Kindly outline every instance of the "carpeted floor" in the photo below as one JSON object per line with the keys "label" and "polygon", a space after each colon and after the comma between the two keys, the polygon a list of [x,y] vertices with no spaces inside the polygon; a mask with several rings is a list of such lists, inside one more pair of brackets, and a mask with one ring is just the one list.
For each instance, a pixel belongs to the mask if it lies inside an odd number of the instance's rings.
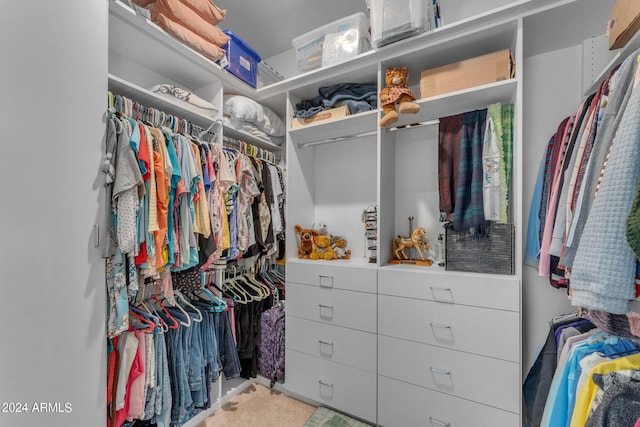
{"label": "carpeted floor", "polygon": [[302,427],[314,412],[317,409],[313,406],[289,397],[279,392],[274,391],[260,384],[253,384],[233,398],[213,414],[202,422],[198,427]]}

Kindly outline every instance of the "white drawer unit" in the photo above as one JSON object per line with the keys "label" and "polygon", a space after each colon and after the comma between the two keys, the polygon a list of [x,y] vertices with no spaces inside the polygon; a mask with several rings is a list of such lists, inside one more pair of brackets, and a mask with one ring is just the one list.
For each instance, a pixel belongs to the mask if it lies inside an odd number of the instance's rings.
{"label": "white drawer unit", "polygon": [[349,290],[372,293],[376,293],[377,289],[377,270],[370,266],[346,265],[338,265],[339,261],[303,261],[298,260],[287,263],[286,281],[317,286],[325,288]]}
{"label": "white drawer unit", "polygon": [[457,273],[443,273],[427,271],[405,270],[400,268],[386,267],[380,269],[378,275],[378,293],[385,295],[391,295],[428,300],[444,303],[451,303],[515,311],[520,311],[519,282],[517,276],[484,275]]}
{"label": "white drawer unit", "polygon": [[519,312],[498,310],[452,304],[446,304],[430,301],[391,296],[382,295],[378,296],[378,334],[420,342],[503,359],[515,362],[519,361],[520,356],[519,327]]}
{"label": "white drawer unit", "polygon": [[378,374],[427,388],[513,412],[519,414],[520,398],[520,365],[516,363],[404,340],[379,335]]}
{"label": "white drawer unit", "polygon": [[298,284],[287,282],[287,303],[286,310],[287,316],[293,316],[315,321],[346,327],[373,333],[377,333],[377,296],[374,294]]}
{"label": "white drawer unit", "polygon": [[375,373],[377,368],[376,350],[377,346],[377,338],[376,334],[326,324],[295,317],[289,317],[286,326],[286,346],[294,350],[323,359],[340,363]]}
{"label": "white drawer unit", "polygon": [[288,349],[286,353],[286,376],[285,383],[288,391],[313,400],[323,405],[329,406],[368,421],[375,423],[376,419],[376,375],[377,374],[330,361],[321,359]]}
{"label": "white drawer unit", "polygon": [[519,425],[519,415],[513,413],[417,386],[382,376],[380,376],[378,382],[378,424],[383,427],[468,427],[473,426],[514,427]]}

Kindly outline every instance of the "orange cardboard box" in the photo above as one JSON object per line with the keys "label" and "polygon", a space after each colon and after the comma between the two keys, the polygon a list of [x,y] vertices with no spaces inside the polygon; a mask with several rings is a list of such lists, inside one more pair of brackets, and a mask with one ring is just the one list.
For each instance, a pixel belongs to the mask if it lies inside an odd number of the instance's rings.
{"label": "orange cardboard box", "polygon": [[640,2],[636,0],[618,0],[611,9],[608,27],[609,49],[612,50],[624,47],[626,44],[640,28]]}
{"label": "orange cardboard box", "polygon": [[293,129],[298,128],[312,124],[323,122],[327,122],[331,121],[348,116],[350,112],[347,106],[343,106],[334,108],[321,111],[317,113],[312,116],[304,118],[300,118],[294,117],[292,121],[291,128]]}
{"label": "orange cardboard box", "polygon": [[499,51],[439,67],[421,72],[420,86],[421,98],[425,98],[465,89],[490,83],[509,79],[515,77],[515,63],[509,48]]}

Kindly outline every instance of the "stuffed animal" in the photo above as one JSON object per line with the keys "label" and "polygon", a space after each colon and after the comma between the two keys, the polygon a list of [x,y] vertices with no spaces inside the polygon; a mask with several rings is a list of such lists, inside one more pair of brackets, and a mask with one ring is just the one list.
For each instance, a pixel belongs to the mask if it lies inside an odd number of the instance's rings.
{"label": "stuffed animal", "polygon": [[318,234],[323,235],[327,235],[328,233],[328,227],[325,221],[320,221],[316,224],[314,224],[314,228],[313,229],[317,231]]}
{"label": "stuffed animal", "polygon": [[293,226],[295,233],[299,236],[298,240],[298,258],[306,259],[310,258],[310,256],[314,251],[314,241],[317,234],[316,230],[311,229],[307,229],[297,224]]}
{"label": "stuffed animal", "polygon": [[331,237],[328,235],[315,235],[315,246],[314,251],[310,254],[309,258],[313,260],[323,259],[328,260],[332,260],[336,258],[336,256],[331,246]]}
{"label": "stuffed animal", "polygon": [[346,249],[346,239],[342,236],[334,236],[332,239],[332,247],[337,259],[350,259],[351,251],[352,250]]}
{"label": "stuffed animal", "polygon": [[[385,82],[386,86],[382,88],[379,95],[381,108],[383,108],[384,114],[379,123],[381,127],[386,127],[397,121],[399,117],[399,113],[404,114],[408,113],[413,114],[420,111],[420,106],[413,102],[416,98],[414,94],[407,84],[408,71],[406,66],[398,68],[386,68]],[[396,103],[398,106],[398,112],[396,110]]]}

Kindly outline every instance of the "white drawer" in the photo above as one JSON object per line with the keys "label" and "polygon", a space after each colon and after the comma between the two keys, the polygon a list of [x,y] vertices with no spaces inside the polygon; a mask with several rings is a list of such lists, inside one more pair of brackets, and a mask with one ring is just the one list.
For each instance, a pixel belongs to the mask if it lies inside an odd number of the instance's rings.
{"label": "white drawer", "polygon": [[288,317],[286,325],[286,346],[294,350],[320,358],[337,362],[375,373],[377,369],[377,336],[373,333],[358,331],[353,329],[335,326],[295,317]]}
{"label": "white drawer", "polygon": [[377,295],[373,294],[312,286],[288,282],[286,291],[287,295],[286,312],[288,316],[293,316],[335,325],[342,326],[369,332],[376,333],[377,311]]}
{"label": "white drawer", "polygon": [[378,300],[378,334],[385,335],[455,349],[517,362],[520,360],[520,334],[519,313],[515,312],[451,304],[442,304],[437,302],[381,295]]}
{"label": "white drawer", "polygon": [[299,261],[295,262],[288,262],[286,268],[286,281],[329,288],[359,291],[373,293],[377,293],[377,270],[370,266],[346,265],[340,265],[336,262],[332,261]]}
{"label": "white drawer", "polygon": [[378,270],[378,292],[382,294],[429,300],[446,303],[451,303],[515,311],[520,311],[519,291],[519,279],[514,276],[485,275],[458,273],[437,273],[428,271],[410,270],[404,270],[400,268],[386,267]]}
{"label": "white drawer", "polygon": [[397,379],[434,390],[443,392],[513,412],[519,413],[521,383],[519,364],[507,361],[472,354],[379,335],[379,363],[378,374]]}
{"label": "white drawer", "polygon": [[488,426],[495,427],[516,427],[520,425],[520,418],[517,414],[484,405],[385,377],[381,376],[378,379],[378,425],[385,427],[453,427]]}
{"label": "white drawer", "polygon": [[288,391],[294,393],[344,412],[369,421],[376,422],[376,374],[364,371],[333,362],[319,359],[288,349],[286,353],[285,386]]}

